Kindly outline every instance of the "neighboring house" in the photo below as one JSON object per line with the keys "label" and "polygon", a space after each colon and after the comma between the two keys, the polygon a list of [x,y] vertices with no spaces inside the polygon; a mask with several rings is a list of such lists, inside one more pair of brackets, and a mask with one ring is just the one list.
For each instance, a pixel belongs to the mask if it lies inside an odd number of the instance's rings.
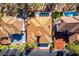
{"label": "neighboring house", "polygon": [[[79,16],[69,17],[67,17],[63,16],[65,17],[60,17],[57,23],[56,24],[56,28],[57,32],[56,30],[55,35],[56,40],[62,39],[66,42],[65,43],[73,42],[77,40],[78,40],[79,26]],[[63,47],[65,45],[64,43]],[[72,40],[72,38],[73,38],[73,39]],[[63,48],[62,47],[62,49],[63,49]]]}
{"label": "neighboring house", "polygon": [[57,31],[63,32],[62,31],[68,30],[68,31],[73,33],[74,32],[79,32],[78,30],[79,26],[79,19],[78,21],[79,16],[77,17],[78,16],[74,17],[60,17],[58,21],[60,23],[55,24],[57,25]]}
{"label": "neighboring house", "polygon": [[65,5],[63,9],[63,11],[76,11],[76,6],[78,5],[74,3],[72,4],[73,3],[69,3]]}
{"label": "neighboring house", "polygon": [[[52,32],[52,20],[51,16],[47,15],[49,14],[47,13],[44,14],[44,12],[42,13],[43,12],[39,13],[39,15],[31,18],[30,17],[28,21],[27,34],[27,42],[32,42],[36,44],[38,48],[39,46],[41,50],[41,48],[46,48],[47,47],[48,49],[48,45],[52,42],[52,34],[51,36]],[[37,13],[36,12],[36,14],[37,14]]]}
{"label": "neighboring house", "polygon": [[65,3],[59,4],[61,3],[57,3],[55,7],[55,10],[59,12],[62,12],[64,7],[67,5]]}
{"label": "neighboring house", "polygon": [[[0,20],[0,36],[2,41],[2,44],[8,44],[11,43],[10,41],[12,41],[14,37],[15,37],[16,40],[17,40],[17,37],[19,38],[19,35],[23,34],[21,33],[23,28],[23,20],[19,18],[16,18],[16,17],[10,17],[10,16],[8,16],[7,17],[5,16],[1,18],[1,20]],[[10,38],[9,34],[13,34],[17,36],[14,36],[13,38]],[[21,42],[20,43],[22,42],[23,44],[24,42],[21,41],[25,41],[25,37],[24,40],[23,39],[22,40],[20,40]],[[16,34],[18,34],[18,36]],[[6,38],[7,37],[7,38]],[[13,43],[13,42],[12,43]]]}
{"label": "neighboring house", "polygon": [[13,18],[11,17],[7,17],[9,16],[5,17],[6,16],[3,17],[2,18],[0,22],[0,36],[3,37],[8,37],[8,34],[12,34],[19,33],[17,34],[21,33],[23,27],[23,23],[22,19],[14,17]]}

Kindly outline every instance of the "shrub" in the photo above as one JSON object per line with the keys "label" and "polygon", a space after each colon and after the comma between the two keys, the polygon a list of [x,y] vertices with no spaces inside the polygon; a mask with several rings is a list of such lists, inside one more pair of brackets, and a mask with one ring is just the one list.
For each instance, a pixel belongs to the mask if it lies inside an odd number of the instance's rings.
{"label": "shrub", "polygon": [[0,49],[3,50],[8,48],[8,46],[4,45],[0,45]]}
{"label": "shrub", "polygon": [[34,48],[36,47],[36,44],[32,42],[29,42],[27,43],[29,47]]}
{"label": "shrub", "polygon": [[67,49],[71,52],[75,54],[79,55],[79,46],[74,43],[70,44],[69,44],[65,46],[66,48]]}

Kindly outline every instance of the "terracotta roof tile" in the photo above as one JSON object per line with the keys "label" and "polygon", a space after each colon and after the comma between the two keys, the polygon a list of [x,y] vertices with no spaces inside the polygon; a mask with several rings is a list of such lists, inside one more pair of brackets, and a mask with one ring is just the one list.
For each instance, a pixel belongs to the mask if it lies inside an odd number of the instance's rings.
{"label": "terracotta roof tile", "polygon": [[[0,32],[1,35],[0,36],[8,36],[9,33],[13,34],[16,33],[21,33],[21,31],[23,27],[23,21],[21,20],[16,20],[18,19],[14,17],[13,19],[10,17],[3,17],[1,21],[0,22],[1,27],[0,30],[3,32]],[[3,34],[5,35],[2,35]]]}
{"label": "terracotta roof tile", "polygon": [[72,17],[61,17],[60,20],[62,20],[66,23],[79,23],[79,21]]}

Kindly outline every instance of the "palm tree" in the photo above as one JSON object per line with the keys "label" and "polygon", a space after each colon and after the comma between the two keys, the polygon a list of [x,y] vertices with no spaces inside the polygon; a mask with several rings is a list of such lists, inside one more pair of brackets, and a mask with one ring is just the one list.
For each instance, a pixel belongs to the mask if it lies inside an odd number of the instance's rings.
{"label": "palm tree", "polygon": [[62,16],[63,16],[63,12],[56,12],[52,13],[51,17],[52,15],[52,18],[56,19]]}

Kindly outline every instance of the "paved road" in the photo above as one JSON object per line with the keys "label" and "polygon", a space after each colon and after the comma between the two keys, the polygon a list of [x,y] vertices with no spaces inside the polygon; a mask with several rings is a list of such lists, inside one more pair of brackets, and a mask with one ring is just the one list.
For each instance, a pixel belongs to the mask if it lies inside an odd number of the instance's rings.
{"label": "paved road", "polygon": [[[65,53],[64,54],[57,51],[52,51],[51,53],[49,53],[49,50],[32,50],[32,51],[27,50],[30,52],[27,55],[25,54],[25,51],[24,53],[23,56],[65,56]],[[14,49],[11,49],[8,51],[8,49],[6,49],[0,52],[0,56],[5,56],[6,55],[6,56],[19,56],[20,55],[20,51],[18,49],[16,49],[15,52]],[[69,53],[66,51],[67,53]],[[14,52],[12,53],[12,52]],[[7,51],[8,51],[8,52]],[[13,55],[12,55],[13,54]]]}
{"label": "paved road", "polygon": [[50,54],[48,50],[38,50],[40,51],[32,50],[34,51],[30,51],[32,52],[27,55],[30,56],[56,56],[57,55],[57,51],[52,51]]}
{"label": "paved road", "polygon": [[57,51],[53,50],[50,54],[49,50],[33,50],[27,55],[30,56],[68,56],[70,54],[69,50],[59,51]]}
{"label": "paved road", "polygon": [[16,48],[16,50],[12,49],[8,50],[9,49],[6,49],[0,52],[0,56],[8,56],[12,55],[19,56],[20,53],[19,52]]}

